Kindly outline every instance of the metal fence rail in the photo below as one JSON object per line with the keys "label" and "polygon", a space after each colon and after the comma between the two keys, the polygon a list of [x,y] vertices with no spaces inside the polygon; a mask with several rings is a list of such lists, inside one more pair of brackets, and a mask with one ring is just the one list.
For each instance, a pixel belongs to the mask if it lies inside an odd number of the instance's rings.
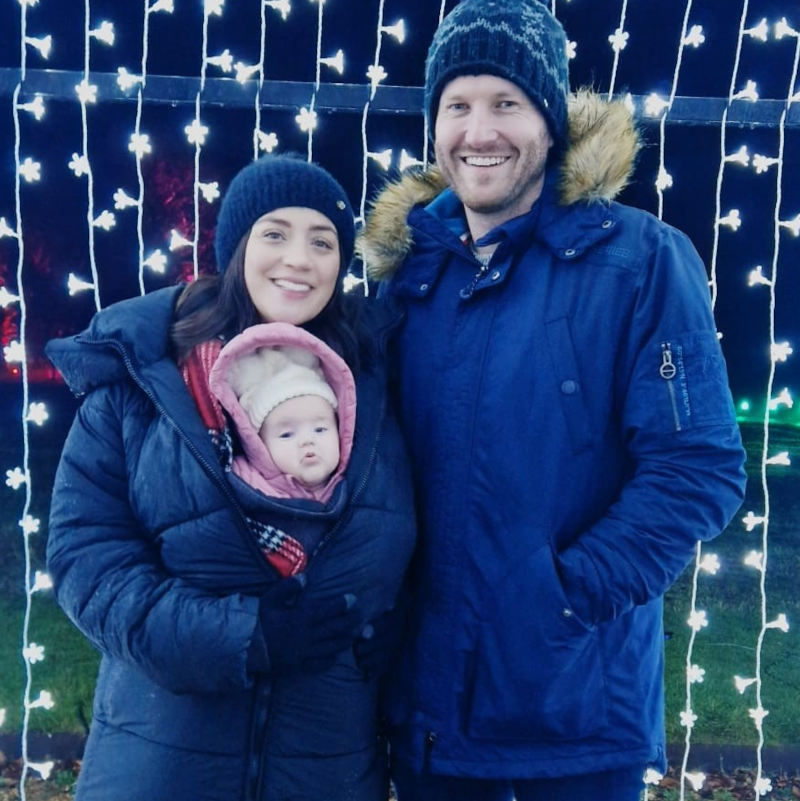
{"label": "metal fence rail", "polygon": [[[205,106],[252,107],[258,92],[262,108],[292,110],[308,104],[313,96],[316,110],[343,113],[361,113],[369,101],[370,113],[412,115],[421,114],[424,89],[420,87],[381,85],[370,102],[370,84],[321,83],[315,92],[315,83],[265,80],[259,89],[257,80],[242,83],[230,78],[206,78],[200,99]],[[721,125],[724,111],[728,107],[727,126],[746,128],[770,128],[779,126],[787,102],[775,99],[736,99],[729,104],[725,98],[677,96],[668,114],[667,123],[675,125],[715,126]],[[85,77],[79,72],[27,68],[21,87],[21,69],[0,67],[0,97],[12,95],[19,85],[21,99],[26,100],[37,94],[56,100],[77,100],[75,88]],[[148,76],[141,96],[145,103],[174,105],[194,103],[201,86],[201,78],[194,76],[169,76],[153,74]],[[137,99],[137,87],[124,90],[118,85],[116,73],[91,72],[91,82],[98,87],[98,96],[101,102],[130,102]],[[792,103],[787,110],[784,128],[800,128],[800,103]],[[635,107],[641,123],[656,123],[659,119],[641,114],[646,98],[642,95],[632,95]]]}

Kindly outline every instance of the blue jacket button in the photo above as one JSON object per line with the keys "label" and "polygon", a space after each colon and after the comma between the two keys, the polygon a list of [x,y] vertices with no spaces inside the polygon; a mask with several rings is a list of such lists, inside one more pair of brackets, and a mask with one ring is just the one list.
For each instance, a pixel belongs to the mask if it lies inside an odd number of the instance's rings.
{"label": "blue jacket button", "polygon": [[561,389],[562,393],[570,395],[576,393],[578,389],[578,385],[576,381],[572,380],[566,380],[561,383]]}

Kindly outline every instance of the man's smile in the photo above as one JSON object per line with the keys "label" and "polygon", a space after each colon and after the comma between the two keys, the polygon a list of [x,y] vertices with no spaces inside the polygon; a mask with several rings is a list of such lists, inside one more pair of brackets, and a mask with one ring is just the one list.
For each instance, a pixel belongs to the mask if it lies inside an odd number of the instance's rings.
{"label": "man's smile", "polygon": [[506,162],[511,158],[508,156],[465,156],[461,158],[463,162],[470,166],[483,167],[488,167],[497,166]]}

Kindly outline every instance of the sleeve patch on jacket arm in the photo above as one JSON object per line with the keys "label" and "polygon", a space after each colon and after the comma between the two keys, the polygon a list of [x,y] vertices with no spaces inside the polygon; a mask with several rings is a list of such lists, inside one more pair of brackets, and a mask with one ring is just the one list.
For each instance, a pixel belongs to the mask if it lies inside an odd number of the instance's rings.
{"label": "sleeve patch on jacket arm", "polygon": [[734,421],[735,417],[724,361],[715,332],[709,330],[685,333],[672,337],[665,336],[651,342],[638,367],[639,397],[630,407],[634,426],[645,428],[664,433],[680,431],[705,425],[728,424]]}

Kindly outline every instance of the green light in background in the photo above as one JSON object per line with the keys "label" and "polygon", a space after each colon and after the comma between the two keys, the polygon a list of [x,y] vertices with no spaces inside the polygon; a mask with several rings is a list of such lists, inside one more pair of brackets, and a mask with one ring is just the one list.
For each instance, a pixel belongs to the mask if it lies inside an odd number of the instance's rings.
{"label": "green light in background", "polygon": [[746,399],[742,399],[738,404],[738,408],[740,412],[746,412],[750,411],[751,407],[750,401]]}

